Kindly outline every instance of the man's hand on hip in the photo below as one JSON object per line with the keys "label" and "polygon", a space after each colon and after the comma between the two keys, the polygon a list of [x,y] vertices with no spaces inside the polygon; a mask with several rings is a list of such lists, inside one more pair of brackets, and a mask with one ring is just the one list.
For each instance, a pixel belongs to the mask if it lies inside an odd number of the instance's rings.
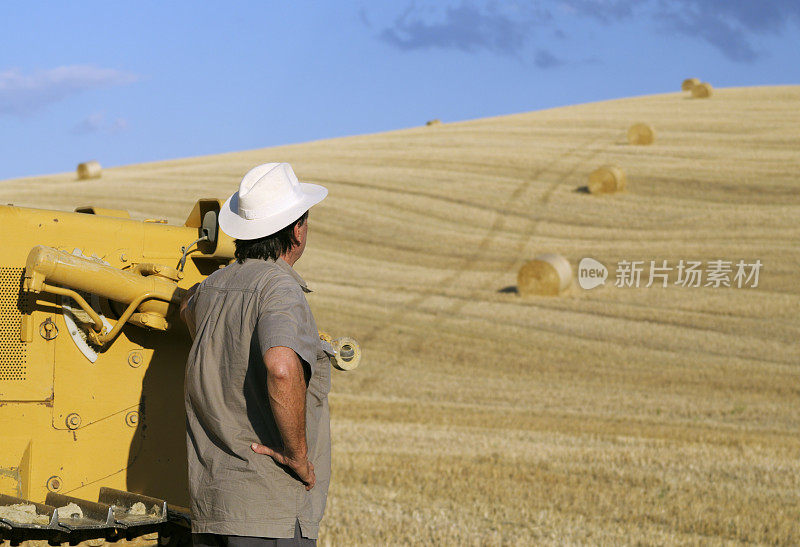
{"label": "man's hand on hip", "polygon": [[256,453],[269,456],[279,464],[286,466],[293,470],[306,486],[306,491],[313,488],[316,480],[313,465],[307,457],[297,458],[291,458],[282,451],[278,452],[264,445],[256,443],[251,443],[251,449]]}
{"label": "man's hand on hip", "polygon": [[250,447],[257,453],[270,456],[278,463],[286,466],[293,470],[309,490],[314,486],[315,478],[313,467],[307,456],[306,428],[305,423],[306,387],[303,367],[300,359],[293,349],[283,346],[273,346],[264,353],[264,361],[267,371],[267,387],[270,405],[285,449],[277,452],[266,446],[254,443]]}

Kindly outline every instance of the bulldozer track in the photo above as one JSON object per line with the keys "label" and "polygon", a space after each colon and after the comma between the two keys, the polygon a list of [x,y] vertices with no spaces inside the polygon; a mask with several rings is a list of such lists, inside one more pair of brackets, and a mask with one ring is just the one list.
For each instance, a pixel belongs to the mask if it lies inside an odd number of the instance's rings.
{"label": "bulldozer track", "polygon": [[[20,545],[36,546],[69,544],[93,547],[122,541],[139,545],[161,545],[179,547],[191,545],[191,517],[188,509],[169,505],[164,501],[134,493],[107,488],[102,488],[97,502],[50,492],[43,504],[20,498],[0,494],[0,509],[22,505],[35,508],[36,517],[43,522],[30,523],[15,515],[0,514],[0,543],[14,547]],[[145,508],[145,515],[134,511],[134,507],[138,504]],[[67,506],[80,508],[78,513],[64,514],[68,511]]]}

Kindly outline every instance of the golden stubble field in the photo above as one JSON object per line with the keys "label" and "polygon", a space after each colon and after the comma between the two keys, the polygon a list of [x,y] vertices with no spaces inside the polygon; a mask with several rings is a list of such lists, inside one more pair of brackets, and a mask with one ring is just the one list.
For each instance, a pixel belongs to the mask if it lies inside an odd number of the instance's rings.
{"label": "golden stubble field", "polygon": [[[0,199],[20,205],[67,209],[84,204],[127,209],[136,217],[162,217],[181,224],[197,197],[230,195],[250,166],[269,161],[290,161],[301,179],[328,186],[331,196],[312,211],[309,248],[297,268],[315,290],[309,298],[321,329],[358,338],[365,351],[360,370],[333,374],[334,476],[320,544],[549,544],[800,543],[800,535],[800,213],[800,87],[717,89],[710,100],[692,100],[679,93],[619,100],[509,116],[229,154],[106,169],[101,180],[76,182],[74,173],[0,182]],[[619,260],[762,260],[758,288],[614,288],[613,269]],[[574,286],[563,296],[523,299],[512,292],[519,266],[541,252],[560,252],[576,267],[581,257],[592,256],[612,268],[608,285],[588,292]],[[609,161],[621,165],[628,174],[628,191],[600,198],[581,191],[591,170]],[[654,146],[628,146],[626,128],[642,120],[657,130]]]}

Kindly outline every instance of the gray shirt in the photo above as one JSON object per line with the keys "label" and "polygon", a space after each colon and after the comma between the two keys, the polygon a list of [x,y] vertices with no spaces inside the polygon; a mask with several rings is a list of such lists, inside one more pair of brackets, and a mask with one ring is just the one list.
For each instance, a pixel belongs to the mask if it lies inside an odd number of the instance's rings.
{"label": "gray shirt", "polygon": [[[196,332],[186,369],[185,388],[189,482],[193,513],[192,532],[280,538],[292,538],[298,519],[304,537],[316,539],[326,502],[331,470],[330,428],[327,395],[330,389],[330,362],[304,294],[308,289],[302,278],[284,260],[270,261],[248,259],[242,264],[234,263],[213,273],[201,283],[188,305],[195,318]],[[284,346],[293,349],[311,372],[306,395],[306,434],[309,458],[315,469],[316,485],[308,492],[301,481],[269,457],[254,453],[250,447],[254,441],[278,450],[284,447],[270,407],[263,354],[271,347]]]}

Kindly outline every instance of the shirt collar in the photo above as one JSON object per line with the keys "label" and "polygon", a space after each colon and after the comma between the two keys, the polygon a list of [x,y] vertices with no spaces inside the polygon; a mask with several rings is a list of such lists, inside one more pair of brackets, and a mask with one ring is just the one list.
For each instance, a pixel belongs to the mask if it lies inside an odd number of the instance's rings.
{"label": "shirt collar", "polygon": [[292,266],[287,263],[283,258],[279,257],[276,261],[276,265],[277,265],[282,269],[288,272],[298,283],[306,294],[312,292],[308,287],[304,279],[294,270]]}

